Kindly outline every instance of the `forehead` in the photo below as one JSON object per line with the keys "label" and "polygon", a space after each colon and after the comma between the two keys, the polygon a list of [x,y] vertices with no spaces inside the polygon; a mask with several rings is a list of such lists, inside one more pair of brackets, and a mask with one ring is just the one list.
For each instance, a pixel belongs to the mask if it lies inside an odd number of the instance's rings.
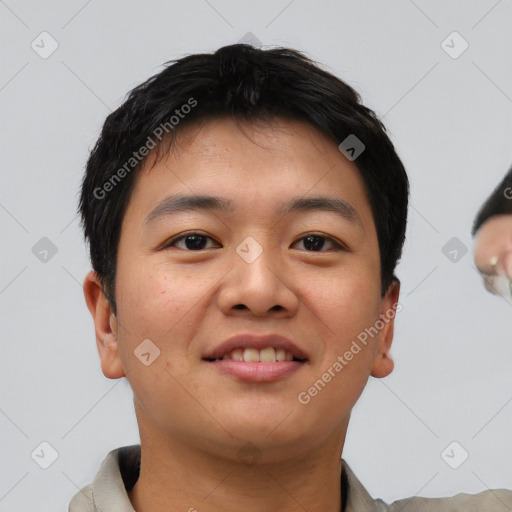
{"label": "forehead", "polygon": [[166,196],[178,193],[184,195],[209,195],[228,198],[239,216],[244,210],[249,216],[271,204],[276,205],[276,213],[282,213],[277,206],[286,203],[285,198],[329,196],[340,200],[352,207],[364,225],[373,224],[370,206],[367,199],[363,180],[355,163],[348,160],[339,150],[335,142],[305,122],[287,120],[278,118],[271,121],[242,122],[231,118],[219,118],[188,125],[181,128],[169,152],[153,166],[141,169],[136,178],[132,195],[125,217],[134,215],[145,218]]}

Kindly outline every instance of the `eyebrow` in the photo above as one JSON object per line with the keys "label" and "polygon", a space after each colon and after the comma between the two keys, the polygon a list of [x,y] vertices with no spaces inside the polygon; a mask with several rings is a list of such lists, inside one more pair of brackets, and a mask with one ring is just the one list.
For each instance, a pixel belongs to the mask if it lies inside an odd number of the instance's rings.
{"label": "eyebrow", "polygon": [[352,205],[341,199],[323,196],[317,196],[319,197],[301,198],[296,198],[281,206],[281,213],[285,214],[304,211],[326,211],[333,212],[344,219],[354,223],[359,223],[362,227],[362,222],[358,212]]}
{"label": "eyebrow", "polygon": [[165,198],[149,213],[145,220],[146,224],[162,217],[165,217],[177,212],[189,210],[203,210],[205,211],[220,210],[232,212],[233,208],[232,202],[223,198],[214,196],[198,195],[173,195]]}
{"label": "eyebrow", "polygon": [[[221,211],[234,212],[233,202],[221,197],[205,195],[172,195],[163,199],[147,216],[145,220],[145,224],[150,223],[160,218],[169,216],[176,212],[191,210],[216,211]],[[284,215],[297,212],[310,211],[327,211],[336,213],[339,216],[348,221],[362,225],[361,217],[355,208],[344,200],[325,196],[304,198],[304,197],[295,198],[279,207],[277,211]]]}

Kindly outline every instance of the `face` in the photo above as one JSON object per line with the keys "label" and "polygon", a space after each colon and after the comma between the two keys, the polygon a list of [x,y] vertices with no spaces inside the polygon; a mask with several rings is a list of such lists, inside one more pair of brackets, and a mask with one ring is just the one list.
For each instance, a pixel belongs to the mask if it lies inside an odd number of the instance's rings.
{"label": "face", "polygon": [[498,215],[492,217],[482,224],[476,235],[475,240],[474,258],[476,266],[484,273],[492,273],[505,274],[512,278],[512,215]]}
{"label": "face", "polygon": [[475,238],[474,255],[474,260],[477,267],[483,275],[485,288],[493,294],[503,295],[507,300],[511,299],[510,279],[512,279],[512,215],[508,214],[493,216],[482,224],[477,233]]}
{"label": "face", "polygon": [[[305,123],[277,120],[271,124],[239,124],[227,118],[184,127],[174,150],[154,167],[139,174],[123,220],[118,251],[116,284],[117,318],[113,316],[93,273],[88,274],[84,287],[88,305],[95,320],[97,342],[104,374],[112,379],[126,376],[132,387],[141,436],[167,443],[184,443],[225,457],[240,458],[240,449],[249,441],[268,462],[304,452],[344,436],[351,410],[370,376],[383,377],[392,371],[393,364],[388,354],[393,334],[393,308],[398,299],[398,284],[393,284],[382,300],[379,252],[376,230],[362,180],[355,164],[344,157],[334,143]],[[216,353],[228,352],[229,360],[211,361],[212,355],[221,344],[236,335],[268,336],[258,347],[275,349],[231,352],[240,340]],[[210,196],[218,199],[195,204],[164,201],[175,196]],[[286,361],[268,362],[235,361],[240,357],[251,360],[255,355],[261,359],[277,357]],[[283,337],[290,345],[280,345]]]}

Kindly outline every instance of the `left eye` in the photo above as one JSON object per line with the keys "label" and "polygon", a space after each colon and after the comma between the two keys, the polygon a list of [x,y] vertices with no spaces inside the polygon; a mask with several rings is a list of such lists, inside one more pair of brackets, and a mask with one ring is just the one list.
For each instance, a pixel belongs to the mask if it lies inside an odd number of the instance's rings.
{"label": "left eye", "polygon": [[200,233],[190,233],[185,235],[175,238],[165,245],[164,248],[172,247],[177,246],[178,242],[183,242],[184,246],[177,248],[194,251],[205,249],[211,247],[206,247],[208,239],[214,241],[211,237],[204,235]]}
{"label": "left eye", "polygon": [[302,242],[308,252],[314,251],[318,252],[324,248],[325,242],[330,243],[333,248],[341,250],[345,249],[341,244],[333,240],[332,238],[320,235],[314,234],[309,234],[294,243]]}

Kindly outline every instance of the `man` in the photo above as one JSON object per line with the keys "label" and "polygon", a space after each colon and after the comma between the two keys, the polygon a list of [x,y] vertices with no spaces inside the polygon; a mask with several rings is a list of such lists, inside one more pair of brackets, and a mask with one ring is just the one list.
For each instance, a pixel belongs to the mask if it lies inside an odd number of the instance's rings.
{"label": "man", "polygon": [[124,104],[108,117],[87,165],[79,207],[94,269],[84,281],[85,297],[94,322],[103,375],[112,379],[126,377],[132,388],[141,444],[110,451],[93,482],[74,495],[69,511],[138,512],[268,510],[343,512],[378,510],[505,510],[512,505],[512,492],[503,490],[443,499],[412,498],[389,506],[371,497],[341,458],[351,411],[370,377],[383,378],[394,369],[390,354],[400,286],[394,272],[404,242],[409,186],[405,170],[376,114],[362,105],[356,91],[297,52],[286,49],[260,50],[244,45],[232,45],[211,54],[186,56],[133,90]]}
{"label": "man", "polygon": [[487,290],[494,294],[502,296],[510,301],[512,297],[511,281],[512,277],[512,167],[499,184],[490,195],[480,209],[473,223],[472,234],[475,238],[474,256],[475,264],[484,277],[484,284]]}

